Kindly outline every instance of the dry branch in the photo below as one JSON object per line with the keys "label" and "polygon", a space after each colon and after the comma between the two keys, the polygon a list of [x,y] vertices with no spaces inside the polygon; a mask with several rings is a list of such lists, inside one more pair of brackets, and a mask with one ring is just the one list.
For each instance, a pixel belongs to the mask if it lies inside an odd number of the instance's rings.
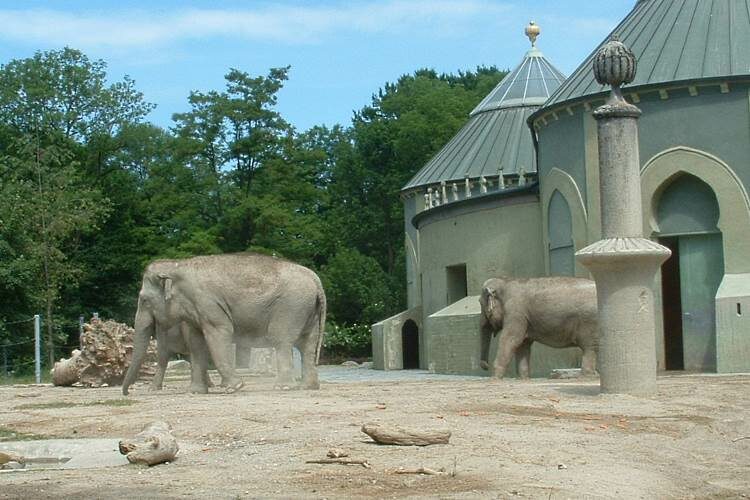
{"label": "dry branch", "polygon": [[143,431],[138,434],[131,440],[121,440],[119,443],[119,450],[121,454],[126,455],[128,460],[132,463],[137,463],[146,464],[150,466],[165,462],[173,461],[179,449],[176,439],[170,433],[171,428],[166,422],[156,421],[146,426]]}
{"label": "dry branch", "polygon": [[424,467],[417,468],[410,469],[400,468],[393,471],[396,474],[405,474],[428,475],[441,475],[445,474],[445,470],[436,470]]}
{"label": "dry branch", "polygon": [[407,446],[424,446],[436,444],[447,444],[451,435],[451,431],[439,430],[431,430],[427,431],[409,430],[396,426],[385,427],[379,424],[370,423],[362,426],[361,430],[375,441],[380,444]]}
{"label": "dry branch", "polygon": [[366,468],[370,468],[371,466],[367,460],[360,459],[340,458],[328,458],[324,459],[312,460],[307,460],[306,463],[313,464],[330,464],[353,465],[361,465]]}

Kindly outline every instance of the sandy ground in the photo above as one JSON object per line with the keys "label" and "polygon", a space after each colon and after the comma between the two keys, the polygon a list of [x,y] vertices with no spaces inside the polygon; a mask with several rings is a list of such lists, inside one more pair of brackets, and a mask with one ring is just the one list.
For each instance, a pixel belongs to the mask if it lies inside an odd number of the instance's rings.
{"label": "sandy ground", "polygon": [[[484,379],[411,375],[379,378],[378,372],[353,368],[322,367],[323,383],[320,391],[274,391],[272,378],[246,378],[246,386],[238,394],[189,395],[187,380],[168,380],[162,393],[150,393],[142,383],[132,389],[129,406],[116,406],[122,398],[118,387],[96,389],[13,386],[0,387],[0,439],[10,431],[60,438],[131,437],[154,419],[170,422],[182,449],[174,463],[149,468],[132,465],[100,469],[48,470],[0,473],[0,498],[364,498],[747,498],[750,494],[750,376],[668,375],[659,377],[659,393],[651,399],[598,394],[598,380],[489,381]],[[365,422],[389,423],[424,429],[452,430],[451,444],[422,447],[378,446],[359,430]],[[345,449],[352,458],[367,459],[372,467],[305,464],[306,460],[323,458],[331,448]],[[395,472],[399,467],[445,469],[443,475],[402,475]]]}

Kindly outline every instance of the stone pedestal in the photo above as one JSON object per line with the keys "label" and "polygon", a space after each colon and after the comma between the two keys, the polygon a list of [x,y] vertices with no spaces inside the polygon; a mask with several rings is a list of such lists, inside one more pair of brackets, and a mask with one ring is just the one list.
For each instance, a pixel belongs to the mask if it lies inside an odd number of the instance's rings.
{"label": "stone pedestal", "polygon": [[655,316],[653,290],[654,276],[660,264],[669,257],[669,250],[654,242],[641,238],[613,238],[598,241],[575,254],[580,262],[589,269],[597,285],[597,293],[599,316],[600,345],[598,359],[601,380],[600,385],[602,393],[624,393],[638,395],[648,395],[656,391]]}
{"label": "stone pedestal", "polygon": [[598,127],[602,235],[603,239],[579,251],[576,255],[580,262],[590,270],[597,285],[600,330],[599,367],[602,392],[647,395],[656,391],[655,316],[653,294],[654,279],[659,266],[672,254],[667,248],[642,237],[642,207],[637,119],[642,111],[624,100],[619,86],[634,80],[636,68],[636,62],[632,52],[615,38],[603,46],[594,58],[593,68],[598,83],[612,85],[612,91],[609,101],[594,112]]}

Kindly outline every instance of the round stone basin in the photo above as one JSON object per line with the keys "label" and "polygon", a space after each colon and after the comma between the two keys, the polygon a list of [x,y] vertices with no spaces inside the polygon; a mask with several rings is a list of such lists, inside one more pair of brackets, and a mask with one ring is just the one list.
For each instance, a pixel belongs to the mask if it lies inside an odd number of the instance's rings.
{"label": "round stone basin", "polygon": [[21,469],[2,470],[0,473],[21,472],[25,470],[52,469],[78,469],[111,467],[129,464],[127,458],[119,452],[119,441],[115,439],[58,439],[50,440],[0,442],[0,452],[7,452],[24,457],[25,467]]}

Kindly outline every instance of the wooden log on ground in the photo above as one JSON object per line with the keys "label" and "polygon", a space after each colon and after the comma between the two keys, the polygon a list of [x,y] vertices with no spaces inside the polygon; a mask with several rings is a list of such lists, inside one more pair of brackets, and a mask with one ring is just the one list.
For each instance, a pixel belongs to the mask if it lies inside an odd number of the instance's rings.
{"label": "wooden log on ground", "polygon": [[151,423],[145,427],[143,431],[138,434],[131,440],[120,440],[119,445],[120,453],[127,456],[127,458],[131,463],[144,464],[151,466],[161,463],[173,461],[179,449],[177,442],[170,432],[171,428],[166,422],[160,421],[156,421]]}
{"label": "wooden log on ground", "polygon": [[79,381],[81,366],[81,351],[76,349],[72,353],[70,358],[66,359],[62,359],[54,364],[53,368],[51,371],[52,381],[55,386],[70,386]]}
{"label": "wooden log on ground", "polygon": [[371,423],[362,425],[361,430],[379,444],[406,446],[426,446],[436,444],[447,444],[451,435],[451,431],[439,430],[430,430],[426,431],[405,429],[397,426],[386,426],[379,424]]}

